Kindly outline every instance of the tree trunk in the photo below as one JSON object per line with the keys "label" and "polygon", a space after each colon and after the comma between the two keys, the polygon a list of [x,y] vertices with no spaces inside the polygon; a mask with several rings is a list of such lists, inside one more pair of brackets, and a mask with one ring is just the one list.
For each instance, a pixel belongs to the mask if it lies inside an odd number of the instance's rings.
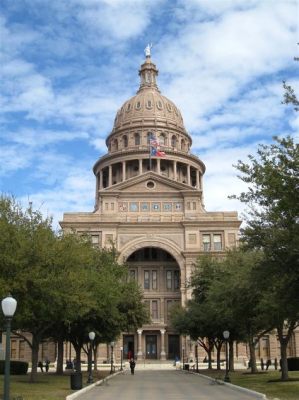
{"label": "tree trunk", "polygon": [[212,369],[212,351],[210,348],[208,351],[207,349],[208,357],[208,369]]}
{"label": "tree trunk", "polygon": [[227,343],[229,343],[229,371],[234,372],[234,342],[235,341],[231,340]]}
{"label": "tree trunk", "polygon": [[77,372],[81,372],[81,346],[75,345],[77,346],[73,346],[75,347],[76,355],[76,359],[75,368]]}
{"label": "tree trunk", "polygon": [[57,339],[57,359],[56,374],[61,375],[63,374],[63,361],[64,347],[63,349],[64,341],[62,337]]}
{"label": "tree trunk", "polygon": [[[32,368],[31,366],[30,382],[35,382],[36,380],[37,374],[38,358],[40,339],[40,337],[35,334],[32,334],[32,343],[31,352],[32,350],[31,358]],[[43,361],[41,360],[40,360],[41,362]]]}
{"label": "tree trunk", "polygon": [[281,344],[281,360],[280,364],[281,370],[281,379],[282,381],[286,381],[289,379],[288,372],[287,353],[287,344],[288,344],[286,340],[282,340],[280,344]]}
{"label": "tree trunk", "polygon": [[256,363],[255,346],[255,345],[251,338],[250,338],[248,342],[250,354],[250,363],[251,373],[256,373],[258,372]]}

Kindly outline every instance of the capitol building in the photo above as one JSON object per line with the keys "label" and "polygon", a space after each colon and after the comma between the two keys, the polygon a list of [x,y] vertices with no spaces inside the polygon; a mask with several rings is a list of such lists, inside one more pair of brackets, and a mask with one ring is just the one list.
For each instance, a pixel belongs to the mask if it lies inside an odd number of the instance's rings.
{"label": "capitol building", "polygon": [[228,248],[236,245],[240,223],[237,212],[207,212],[204,205],[203,178],[206,169],[203,161],[191,152],[192,139],[186,130],[181,113],[175,104],[160,92],[157,82],[158,70],[147,50],[146,58],[139,71],[140,85],[136,95],[125,102],[117,112],[112,129],[106,139],[107,153],[95,162],[93,169],[96,178],[95,207],[93,212],[65,213],[61,225],[64,231],[75,231],[79,234],[89,234],[94,245],[109,247],[113,242],[119,255],[119,261],[128,265],[130,278],[137,280],[144,292],[144,300],[150,312],[151,323],[143,326],[135,332],[125,332],[118,344],[124,348],[124,358],[131,351],[137,359],[173,359],[182,353],[183,339],[169,326],[169,315],[171,307],[178,303],[184,305],[192,293],[186,286],[196,260],[202,252],[222,253]]}

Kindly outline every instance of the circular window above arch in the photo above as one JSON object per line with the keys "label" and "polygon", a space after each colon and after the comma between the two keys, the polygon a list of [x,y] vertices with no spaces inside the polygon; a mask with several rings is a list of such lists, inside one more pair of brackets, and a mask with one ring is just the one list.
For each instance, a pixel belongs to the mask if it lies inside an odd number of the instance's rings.
{"label": "circular window above arch", "polygon": [[152,189],[156,188],[154,187],[156,186],[154,181],[147,181],[146,183],[146,187],[151,190]]}

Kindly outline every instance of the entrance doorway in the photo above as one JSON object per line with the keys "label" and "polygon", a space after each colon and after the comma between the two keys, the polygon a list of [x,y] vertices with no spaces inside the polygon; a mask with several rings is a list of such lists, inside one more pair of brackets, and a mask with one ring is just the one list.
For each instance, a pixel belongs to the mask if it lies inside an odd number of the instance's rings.
{"label": "entrance doorway", "polygon": [[124,335],[123,338],[123,356],[124,360],[131,359],[129,358],[134,358],[134,335]]}
{"label": "entrance doorway", "polygon": [[146,335],[146,358],[149,359],[157,359],[157,335]]}
{"label": "entrance doorway", "polygon": [[180,357],[180,339],[179,335],[168,335],[168,359],[174,359],[172,360],[179,359]]}

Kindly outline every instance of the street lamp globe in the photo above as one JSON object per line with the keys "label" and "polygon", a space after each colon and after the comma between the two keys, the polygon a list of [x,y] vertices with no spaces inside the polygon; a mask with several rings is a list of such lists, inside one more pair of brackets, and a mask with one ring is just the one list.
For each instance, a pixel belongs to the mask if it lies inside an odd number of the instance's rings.
{"label": "street lamp globe", "polygon": [[17,301],[10,295],[7,296],[7,297],[2,300],[1,304],[3,313],[6,318],[12,318],[16,310],[17,305]]}
{"label": "street lamp globe", "polygon": [[223,331],[223,336],[225,340],[228,340],[230,335],[230,332],[228,330],[224,330],[226,331]]}
{"label": "street lamp globe", "polygon": [[111,341],[110,344],[111,347],[114,347],[115,343],[114,341]]}
{"label": "street lamp globe", "polygon": [[95,338],[95,332],[91,331],[93,332],[89,332],[89,338],[92,342]]}

